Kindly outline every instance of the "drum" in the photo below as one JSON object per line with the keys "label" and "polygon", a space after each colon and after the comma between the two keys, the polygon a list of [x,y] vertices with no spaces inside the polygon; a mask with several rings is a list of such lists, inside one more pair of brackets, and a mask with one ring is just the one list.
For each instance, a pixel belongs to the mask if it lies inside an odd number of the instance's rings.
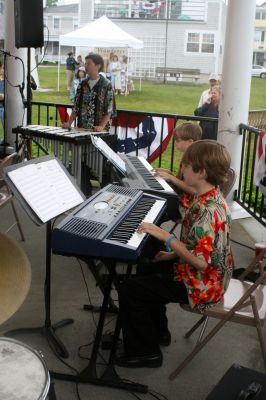
{"label": "drum", "polygon": [[0,337],[0,400],[42,400],[47,398],[50,382],[49,373],[40,354],[27,345],[13,339]]}

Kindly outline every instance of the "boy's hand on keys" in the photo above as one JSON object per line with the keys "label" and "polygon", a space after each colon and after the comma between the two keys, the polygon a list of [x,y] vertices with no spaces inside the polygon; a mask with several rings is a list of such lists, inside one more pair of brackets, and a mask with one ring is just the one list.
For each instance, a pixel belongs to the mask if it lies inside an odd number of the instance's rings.
{"label": "boy's hand on keys", "polygon": [[159,176],[163,178],[167,181],[171,181],[172,176],[173,176],[171,172],[167,170],[161,169],[156,169],[154,175],[155,176]]}
{"label": "boy's hand on keys", "polygon": [[144,222],[138,227],[137,232],[140,233],[147,233],[153,236],[159,240],[163,241],[165,242],[168,238],[170,234],[159,227],[151,223],[145,222]]}

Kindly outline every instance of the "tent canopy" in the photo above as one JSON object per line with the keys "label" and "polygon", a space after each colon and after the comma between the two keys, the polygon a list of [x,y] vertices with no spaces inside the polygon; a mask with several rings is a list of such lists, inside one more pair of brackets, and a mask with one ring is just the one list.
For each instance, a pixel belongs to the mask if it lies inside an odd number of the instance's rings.
{"label": "tent canopy", "polygon": [[131,47],[137,49],[143,48],[143,42],[137,39],[123,30],[115,24],[105,16],[103,16],[98,19],[92,22],[87,24],[81,28],[66,34],[60,35],[59,40],[59,46],[65,45],[79,47],[77,46],[94,47]]}

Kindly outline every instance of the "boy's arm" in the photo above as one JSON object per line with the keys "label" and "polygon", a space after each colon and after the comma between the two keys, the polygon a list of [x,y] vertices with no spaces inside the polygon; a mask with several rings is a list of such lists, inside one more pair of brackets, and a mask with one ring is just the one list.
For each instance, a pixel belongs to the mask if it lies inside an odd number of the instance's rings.
{"label": "boy's arm", "polygon": [[[174,253],[187,263],[191,265],[197,269],[201,270],[205,269],[208,265],[208,263],[200,258],[191,253],[186,247],[186,245],[179,240],[174,237],[169,244]],[[170,233],[165,231],[161,228],[153,224],[149,223],[142,223],[138,229],[138,233],[147,233],[164,242],[164,243],[168,240],[171,235]]]}
{"label": "boy's arm", "polygon": [[172,176],[170,182],[184,192],[185,192],[191,195],[195,195],[196,194],[196,190],[187,184],[182,180],[176,177],[177,176]]}
{"label": "boy's arm", "polygon": [[155,172],[155,176],[157,175],[162,176],[159,174],[163,173],[167,173],[171,175],[173,175],[173,174],[170,170],[163,168],[155,168],[153,171]]}
{"label": "boy's arm", "polygon": [[168,172],[162,171],[158,171],[158,173],[156,168],[156,173],[154,174],[163,178],[168,182],[170,182],[178,188],[183,191],[191,195],[195,195],[196,193],[195,189],[186,184],[186,183],[177,177]]}

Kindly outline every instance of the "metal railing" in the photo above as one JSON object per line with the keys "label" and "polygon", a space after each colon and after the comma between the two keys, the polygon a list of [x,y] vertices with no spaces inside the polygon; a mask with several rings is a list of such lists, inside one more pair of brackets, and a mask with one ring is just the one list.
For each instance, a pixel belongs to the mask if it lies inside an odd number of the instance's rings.
{"label": "metal railing", "polygon": [[[180,161],[175,152],[174,140],[173,136],[170,140],[167,146],[167,150],[163,153],[163,133],[165,125],[169,119],[173,121],[173,125],[187,121],[204,121],[213,122],[215,126],[218,122],[218,118],[201,117],[189,115],[160,113],[152,112],[145,112],[119,109],[117,112],[117,118],[113,120],[112,128],[112,132],[116,134],[119,124],[119,117],[123,117],[123,125],[125,129],[124,145],[125,153],[128,153],[130,138],[128,134],[131,117],[148,117],[149,120],[146,139],[147,143],[147,159],[149,159],[151,152],[150,147],[152,131],[152,118],[161,118],[160,129],[160,142],[158,148],[158,156],[153,164],[157,167],[162,167],[167,168],[173,171],[177,170]],[[61,124],[59,112],[59,108],[67,110],[73,109],[73,104],[64,104],[48,102],[32,101],[32,124],[43,125],[53,125],[57,126]],[[135,155],[138,155],[141,134],[139,124],[136,129],[136,140]]]}
{"label": "metal railing", "polygon": [[241,161],[239,181],[239,187],[235,194],[235,201],[239,204],[250,214],[263,225],[266,226],[266,198],[261,192],[258,186],[254,185],[254,176],[256,156],[257,146],[260,131],[257,129],[241,123],[240,128],[240,132],[243,136],[243,140],[241,157]]}
{"label": "metal railing", "polygon": [[[239,187],[235,194],[235,201],[239,204],[264,226],[266,226],[266,202],[265,198],[258,188],[254,185],[253,180],[257,145],[259,130],[248,125],[240,124],[240,132],[243,136],[243,142],[240,171]],[[173,136],[167,146],[166,150],[162,153],[163,143],[163,130],[168,118],[172,119],[175,125],[184,121],[208,121],[217,124],[219,119],[213,118],[207,118],[188,115],[176,114],[168,114],[144,112],[129,110],[117,110],[118,117],[123,115],[125,130],[125,151],[127,154],[129,136],[128,138],[129,121],[132,116],[138,117],[143,116],[150,117],[149,122],[152,118],[161,118],[161,127],[158,157],[153,163],[154,166],[167,168],[174,172],[178,169],[180,161],[175,151]],[[66,104],[42,102],[32,101],[32,124],[57,126],[61,124],[59,112],[59,107],[65,110],[69,109],[69,112],[73,108],[73,104]],[[138,145],[141,133],[138,125],[136,129],[137,132],[135,152],[137,156],[139,149]],[[117,133],[119,117],[114,121],[113,128],[114,133]],[[148,137],[147,141],[148,145],[148,159],[150,154],[150,141]],[[151,125],[148,130],[151,134]]]}

